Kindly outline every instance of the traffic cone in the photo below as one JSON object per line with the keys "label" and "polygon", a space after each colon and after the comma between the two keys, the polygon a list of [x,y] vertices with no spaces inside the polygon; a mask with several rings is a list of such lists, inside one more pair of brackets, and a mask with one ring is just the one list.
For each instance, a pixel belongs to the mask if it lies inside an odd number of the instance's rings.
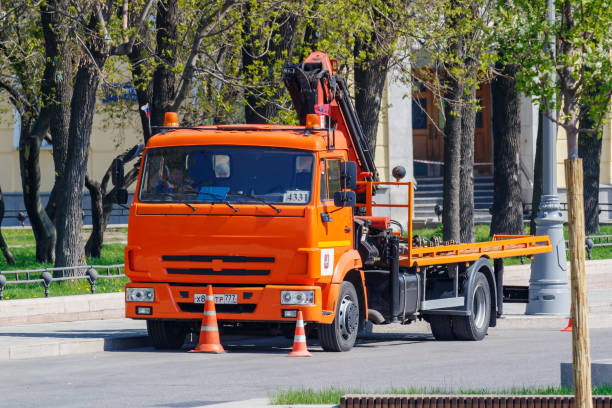
{"label": "traffic cone", "polygon": [[560,331],[564,332],[572,332],[572,310],[570,307],[570,316],[568,324],[568,326]]}
{"label": "traffic cone", "polygon": [[305,331],[302,312],[298,310],[298,315],[297,319],[292,352],[287,357],[312,357],[307,348]]}
{"label": "traffic cone", "polygon": [[190,352],[224,353],[225,351],[221,344],[218,330],[212,286],[208,284],[201,327],[198,345],[192,350]]}

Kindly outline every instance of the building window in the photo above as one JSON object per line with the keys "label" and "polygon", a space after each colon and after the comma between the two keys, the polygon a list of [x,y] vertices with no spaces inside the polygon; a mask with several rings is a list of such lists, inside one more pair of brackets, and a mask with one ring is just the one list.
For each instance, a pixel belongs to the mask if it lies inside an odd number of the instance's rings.
{"label": "building window", "polygon": [[426,113],[427,109],[427,99],[425,98],[412,99],[412,129],[427,129],[427,117]]}

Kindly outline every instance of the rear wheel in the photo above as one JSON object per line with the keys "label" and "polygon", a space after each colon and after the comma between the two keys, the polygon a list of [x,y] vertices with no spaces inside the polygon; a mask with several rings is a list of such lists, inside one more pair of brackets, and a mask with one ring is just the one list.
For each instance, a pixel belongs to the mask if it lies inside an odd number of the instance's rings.
{"label": "rear wheel", "polygon": [[332,324],[320,324],[318,327],[318,335],[320,344],[324,350],[337,352],[344,351],[349,351],[355,343],[359,326],[360,317],[359,302],[356,291],[352,283],[344,281],[341,285],[337,308],[334,320]]}
{"label": "rear wheel", "polygon": [[454,335],[460,340],[477,341],[481,340],[486,336],[490,321],[491,305],[491,300],[490,287],[487,279],[483,273],[477,272],[475,277],[473,286],[470,293],[467,298],[472,304],[470,316],[460,317],[453,317],[452,328]]}
{"label": "rear wheel", "polygon": [[432,315],[428,317],[433,336],[436,340],[441,341],[455,340],[455,335],[452,328],[452,320],[450,316],[442,315]]}
{"label": "rear wheel", "polygon": [[189,326],[187,324],[177,321],[155,320],[147,320],[147,330],[153,345],[156,349],[180,349],[183,344],[184,344],[186,336],[189,330]]}

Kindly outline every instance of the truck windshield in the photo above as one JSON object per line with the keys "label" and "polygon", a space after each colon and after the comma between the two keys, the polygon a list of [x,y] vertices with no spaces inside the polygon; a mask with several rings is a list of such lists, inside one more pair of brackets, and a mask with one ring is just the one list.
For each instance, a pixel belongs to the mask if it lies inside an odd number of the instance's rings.
{"label": "truck windshield", "polygon": [[140,186],[139,201],[144,202],[171,202],[208,203],[212,202],[286,204],[304,205],[310,202],[312,187],[314,156],[311,152],[296,150],[265,147],[251,147],[203,146],[201,147],[172,147],[151,149],[147,152]]}

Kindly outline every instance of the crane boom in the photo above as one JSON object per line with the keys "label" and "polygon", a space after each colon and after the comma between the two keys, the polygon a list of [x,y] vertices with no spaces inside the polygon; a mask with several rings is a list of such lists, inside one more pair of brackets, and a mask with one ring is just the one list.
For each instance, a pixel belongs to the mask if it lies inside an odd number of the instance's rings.
{"label": "crane boom", "polygon": [[306,125],[306,114],[317,114],[325,118],[328,129],[341,131],[345,135],[349,149],[349,158],[357,163],[359,171],[358,181],[379,181],[379,178],[370,144],[366,138],[351,100],[345,80],[341,75],[337,74],[337,64],[335,60],[331,60],[327,54],[318,50],[309,55],[303,63],[288,64],[283,71],[283,79],[290,94],[297,113],[300,124]]}

